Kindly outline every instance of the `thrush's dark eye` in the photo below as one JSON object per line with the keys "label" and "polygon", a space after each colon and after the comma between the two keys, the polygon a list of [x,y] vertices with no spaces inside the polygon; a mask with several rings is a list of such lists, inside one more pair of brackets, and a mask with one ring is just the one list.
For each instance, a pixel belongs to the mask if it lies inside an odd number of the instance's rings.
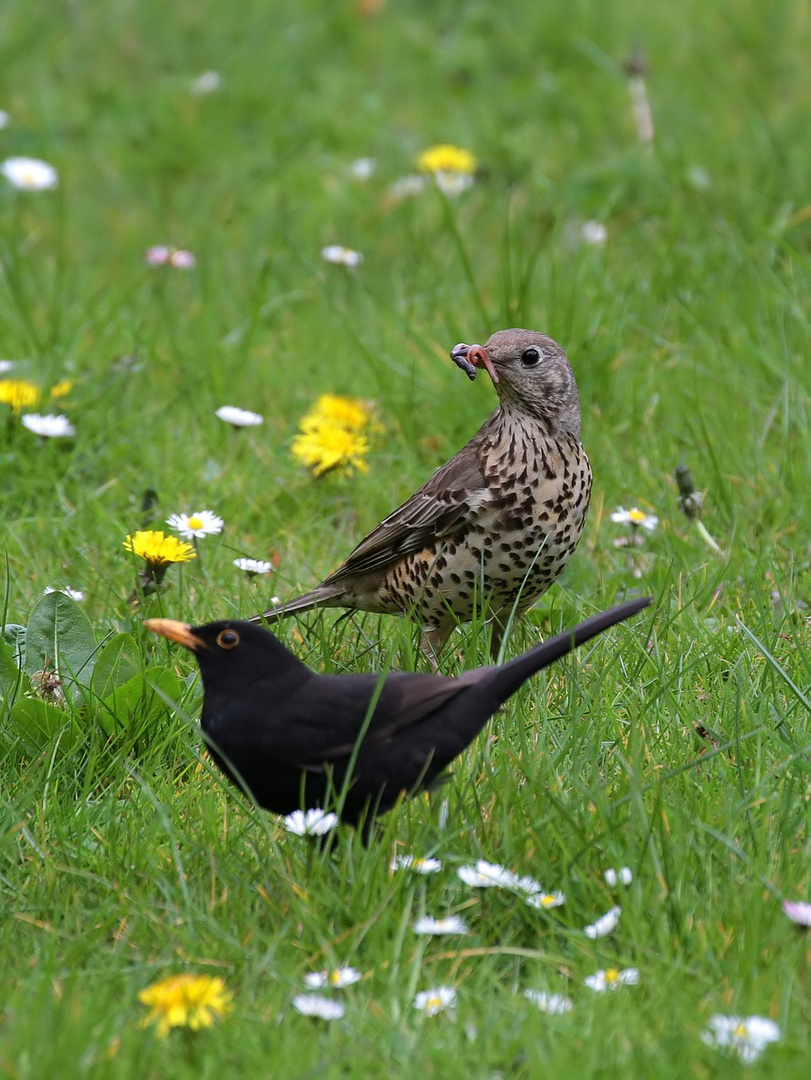
{"label": "thrush's dark eye", "polygon": [[525,349],[521,356],[521,362],[523,367],[533,367],[538,365],[542,358],[541,352],[535,347]]}
{"label": "thrush's dark eye", "polygon": [[235,630],[227,629],[220,632],[217,638],[217,644],[224,649],[231,649],[237,646],[240,641],[240,636]]}

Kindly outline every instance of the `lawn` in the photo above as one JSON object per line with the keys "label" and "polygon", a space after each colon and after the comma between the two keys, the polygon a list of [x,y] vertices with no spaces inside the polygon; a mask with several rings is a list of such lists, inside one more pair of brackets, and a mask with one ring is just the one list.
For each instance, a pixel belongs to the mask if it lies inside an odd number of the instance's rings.
{"label": "lawn", "polygon": [[[783,900],[811,900],[809,701],[811,150],[808,135],[811,11],[795,0],[513,2],[343,0],[335,5],[98,0],[43,8],[12,0],[0,11],[0,160],[34,157],[58,170],[56,185],[27,191],[0,176],[0,357],[13,363],[0,377],[35,387],[22,408],[0,387],[0,557],[3,567],[0,699],[1,1075],[14,1079],[252,1077],[571,1078],[809,1076],[809,937],[782,912]],[[506,652],[514,653],[630,595],[651,595],[654,606],[526,684],[457,762],[447,786],[395,809],[369,847],[344,829],[332,852],[286,831],[214,771],[197,730],[201,693],[193,657],[144,630],[143,619],[162,615],[195,623],[246,616],[313,586],[478,429],[497,401],[485,375],[470,384],[447,356],[453,346],[513,325],[542,329],[564,345],[577,378],[595,486],[585,536],[565,575],[513,631]],[[409,622],[325,612],[278,624],[279,637],[318,672],[425,668]],[[314,476],[292,452],[300,421],[324,393],[370,401],[376,424],[358,466]],[[210,1027],[159,1034],[139,996],[148,986],[179,974],[221,978],[231,1003]],[[124,539],[205,507],[225,521],[156,587],[143,588],[143,564]],[[702,1038],[715,1015],[769,1018],[781,1035],[750,1063]],[[306,1018],[293,1007],[308,973],[345,966],[362,978],[325,994],[346,1007],[341,1019]],[[416,165],[425,149],[446,142],[475,155],[473,183],[448,195]],[[471,887],[457,872],[483,859],[566,895],[560,907],[534,908],[521,887]],[[93,667],[56,685],[40,665],[56,619]],[[463,625],[441,661],[449,674],[488,662],[488,628]],[[681,511],[675,469],[686,464],[705,498],[699,523]],[[30,413],[66,415],[75,434],[42,438],[22,424]],[[460,916],[467,934],[416,935],[420,916]],[[456,1002],[431,1017],[413,1004],[419,991],[452,988]],[[224,405],[257,412],[263,423],[238,430],[214,415]],[[567,997],[572,1009],[550,1014],[523,995],[528,988]],[[636,980],[600,994],[583,980],[631,969]],[[434,874],[391,866],[396,854],[438,858]],[[657,516],[652,530],[611,520],[619,506]],[[623,909],[613,932],[592,938],[583,930],[615,907]],[[243,556],[273,563],[273,573],[250,577],[233,564]],[[362,254],[356,267],[323,258],[329,244]],[[26,670],[18,677],[14,651],[28,626]],[[606,882],[605,870],[631,869],[630,884]],[[80,590],[74,602],[45,588]]]}

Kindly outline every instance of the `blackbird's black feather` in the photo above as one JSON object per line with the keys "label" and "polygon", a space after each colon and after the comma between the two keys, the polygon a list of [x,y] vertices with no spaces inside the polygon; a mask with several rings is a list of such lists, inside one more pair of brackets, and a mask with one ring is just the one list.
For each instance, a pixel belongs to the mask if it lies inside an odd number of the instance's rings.
{"label": "blackbird's black feather", "polygon": [[[504,664],[470,670],[457,677],[415,673],[319,675],[309,669],[266,629],[248,622],[221,621],[194,628],[166,619],[147,620],[146,627],[195,651],[205,689],[201,724],[214,760],[232,780],[248,790],[259,805],[278,814],[325,805],[332,793],[345,792],[340,817],[350,824],[390,809],[403,794],[409,795],[431,784],[476,736],[490,717],[529,677],[603,631],[639,612],[651,602],[647,597],[625,603],[593,617]],[[351,782],[346,778],[354,755]]]}

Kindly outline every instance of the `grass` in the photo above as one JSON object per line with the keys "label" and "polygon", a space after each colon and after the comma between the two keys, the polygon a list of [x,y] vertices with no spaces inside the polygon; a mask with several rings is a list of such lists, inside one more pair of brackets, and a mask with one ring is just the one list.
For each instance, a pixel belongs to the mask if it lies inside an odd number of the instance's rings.
{"label": "grass", "polygon": [[[32,750],[5,738],[3,751],[0,1072],[7,1077],[217,1077],[227,1070],[267,1076],[592,1077],[733,1075],[741,1066],[699,1040],[712,1013],[771,1016],[783,1032],[755,1066],[759,1076],[806,1077],[809,1049],[808,943],[779,911],[782,898],[809,898],[808,558],[810,206],[807,63],[811,24],[806,6],[784,0],[655,6],[642,3],[390,3],[365,18],[360,5],[303,3],[284,11],[250,0],[233,11],[208,1],[93,3],[36,11],[10,2],[1,15],[0,105],[10,113],[0,155],[40,156],[60,169],[57,192],[0,192],[2,354],[40,386],[76,380],[66,405],[77,439],[42,444],[0,405],[0,489],[5,623],[26,624],[46,585],[79,587],[97,638],[128,630],[145,671],[174,670],[184,681],[178,710],[135,703],[111,736],[99,701],[73,711],[81,732],[71,747],[58,733]],[[596,488],[585,539],[565,577],[512,634],[513,651],[636,589],[657,597],[655,609],[527,685],[463,757],[443,793],[398,808],[370,849],[348,836],[330,857],[287,835],[210,770],[194,726],[200,703],[191,660],[141,630],[143,617],[161,614],[197,622],[249,613],[310,586],[477,429],[495,400],[484,378],[470,386],[447,359],[449,348],[512,324],[541,328],[565,344],[577,376]],[[324,391],[374,399],[386,429],[363,474],[312,481],[288,452],[299,418]],[[280,626],[280,635],[318,671],[419,665],[410,628],[393,620],[323,615]],[[226,519],[223,536],[200,541],[200,559],[169,572],[163,593],[132,605],[137,568],[121,547],[127,532],[206,505]],[[142,988],[180,970],[223,976],[236,1009],[217,1029],[160,1040],[140,1026]],[[446,140],[471,149],[481,165],[474,188],[455,201],[431,192],[394,204],[387,192],[425,147]],[[341,962],[363,970],[341,1022],[320,1026],[291,1010],[305,972]],[[454,870],[474,858],[488,858],[566,892],[566,906],[543,915],[505,891],[466,889]],[[651,148],[637,144],[622,61],[636,45],[645,50],[656,137]],[[704,521],[728,555],[716,557],[678,510],[673,470],[683,460],[707,494]],[[662,519],[632,562],[608,514],[619,504],[651,509]],[[466,938],[417,939],[409,926],[422,913],[461,913],[472,929]],[[412,1006],[415,991],[442,983],[458,988],[456,1013],[423,1019]],[[640,985],[597,996],[581,985],[586,974],[615,965],[640,969]],[[190,273],[146,267],[143,252],[157,242],[189,248],[198,260]],[[394,851],[439,855],[445,869],[429,879],[387,869]],[[462,630],[446,669],[486,662],[486,632]],[[573,1012],[548,1018],[520,996],[529,985],[571,995]],[[264,427],[236,433],[212,416],[226,402],[264,413]],[[280,559],[275,578],[250,583],[230,565],[236,555]],[[346,243],[366,257],[357,274],[321,262],[321,247]],[[615,935],[592,942],[580,931],[617,901],[624,909]],[[629,889],[608,890],[602,871],[627,864],[635,874]],[[193,96],[190,81],[208,69],[223,76],[215,94]],[[371,154],[379,165],[368,183],[348,177],[350,161]],[[579,228],[588,219],[607,225],[605,246],[584,245]]]}

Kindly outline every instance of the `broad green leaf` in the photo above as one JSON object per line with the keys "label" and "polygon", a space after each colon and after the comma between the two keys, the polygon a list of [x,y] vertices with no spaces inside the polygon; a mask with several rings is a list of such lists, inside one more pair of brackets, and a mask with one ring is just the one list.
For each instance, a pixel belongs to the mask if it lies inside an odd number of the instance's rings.
{"label": "broad green leaf", "polygon": [[115,636],[99,651],[94,665],[90,688],[95,698],[106,698],[117,688],[141,672],[143,667],[134,638],[127,632]]}
{"label": "broad green leaf", "polygon": [[15,654],[12,647],[7,641],[0,637],[0,700],[11,700],[16,694],[21,678],[21,673],[15,658]]}
{"label": "broad green leaf", "polygon": [[20,624],[8,623],[3,625],[2,630],[0,630],[0,638],[12,648],[15,662],[22,669],[24,665],[26,628]]}
{"label": "broad green leaf", "polygon": [[170,712],[171,708],[153,687],[158,687],[165,696],[176,702],[182,697],[184,690],[183,682],[169,669],[150,670],[148,678],[142,673],[135,676],[117,688],[104,701],[98,712],[99,723],[109,735],[122,730],[132,731],[136,727],[142,727],[154,721],[160,714]]}
{"label": "broad green leaf", "polygon": [[64,593],[54,592],[43,597],[32,613],[26,632],[26,650],[24,671],[30,675],[45,670],[56,673],[62,681],[64,693],[74,701],[81,698],[81,688],[90,684],[97,646],[91,623],[79,605]]}
{"label": "broad green leaf", "polygon": [[37,753],[48,747],[55,747],[59,756],[70,751],[83,736],[80,729],[69,713],[38,698],[21,698],[15,702],[10,711],[8,729],[3,732],[3,741],[10,745],[19,744],[22,749],[29,753]]}

